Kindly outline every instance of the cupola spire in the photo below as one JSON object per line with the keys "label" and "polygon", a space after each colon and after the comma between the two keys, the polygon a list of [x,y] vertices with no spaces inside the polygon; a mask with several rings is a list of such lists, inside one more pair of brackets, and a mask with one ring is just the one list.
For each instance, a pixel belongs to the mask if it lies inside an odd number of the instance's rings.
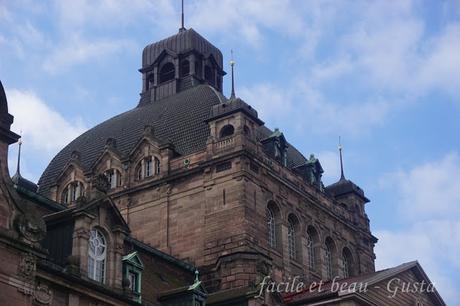
{"label": "cupola spire", "polygon": [[186,30],[184,24],[184,0],[181,0],[181,26],[179,30],[179,32],[185,31]]}
{"label": "cupola spire", "polygon": [[231,89],[231,99],[235,99],[236,97],[235,93],[234,76],[234,68],[235,62],[233,58],[233,50],[231,50],[231,59],[230,63],[231,67],[231,82],[232,80]]}
{"label": "cupola spire", "polygon": [[342,150],[343,149],[341,143],[341,138],[339,135],[339,141],[338,150],[339,148],[340,161],[341,175],[340,180],[345,180],[343,165]]}

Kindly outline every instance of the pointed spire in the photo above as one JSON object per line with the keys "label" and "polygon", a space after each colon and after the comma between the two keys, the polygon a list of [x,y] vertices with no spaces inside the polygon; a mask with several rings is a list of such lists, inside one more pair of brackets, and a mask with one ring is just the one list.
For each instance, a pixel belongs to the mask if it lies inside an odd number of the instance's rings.
{"label": "pointed spire", "polygon": [[178,30],[181,32],[186,30],[184,26],[184,0],[182,0],[181,3],[181,28]]}
{"label": "pointed spire", "polygon": [[22,139],[22,132],[20,133],[21,137],[19,139],[18,143],[19,147],[18,148],[18,152],[17,167],[16,174],[20,176],[20,163],[21,155]]}
{"label": "pointed spire", "polygon": [[235,94],[234,77],[234,68],[235,62],[233,58],[233,50],[231,50],[231,59],[230,63],[231,67],[231,76],[232,80],[231,91],[231,99],[235,99],[236,98]]}
{"label": "pointed spire", "polygon": [[343,150],[341,143],[341,138],[339,135],[339,146],[338,146],[340,158],[341,175],[340,180],[345,180],[344,172],[343,167],[342,148]]}

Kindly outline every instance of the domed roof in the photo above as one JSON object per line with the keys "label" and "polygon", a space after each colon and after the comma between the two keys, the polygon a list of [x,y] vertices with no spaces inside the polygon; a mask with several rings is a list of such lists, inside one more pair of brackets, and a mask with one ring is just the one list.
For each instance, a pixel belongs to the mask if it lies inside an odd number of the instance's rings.
{"label": "domed roof", "polygon": [[168,50],[178,54],[182,54],[194,50],[207,57],[207,56],[212,55],[222,70],[223,66],[223,57],[221,51],[194,30],[191,28],[186,30],[180,31],[176,34],[167,38],[148,45],[144,48],[142,58],[142,68],[146,68],[152,64],[164,50]]}
{"label": "domed roof", "polygon": [[39,180],[39,193],[47,195],[50,187],[56,184],[56,180],[72,157],[73,152],[78,151],[80,163],[85,170],[89,170],[93,164],[103,152],[108,139],[113,139],[116,144],[116,148],[123,157],[127,157],[137,143],[142,137],[146,126],[153,126],[154,136],[164,142],[171,142],[179,154],[185,155],[196,151],[205,148],[207,138],[209,134],[209,128],[205,121],[208,117],[212,106],[227,101],[224,96],[208,85],[199,85],[177,94],[131,110],[114,117],[92,128],[75,139],[57,154],[50,163]]}

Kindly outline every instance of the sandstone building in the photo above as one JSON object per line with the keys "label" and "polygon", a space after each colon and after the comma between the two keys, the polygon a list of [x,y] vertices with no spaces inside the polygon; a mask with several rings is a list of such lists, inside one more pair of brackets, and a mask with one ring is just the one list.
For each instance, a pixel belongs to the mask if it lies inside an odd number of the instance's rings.
{"label": "sandstone building", "polygon": [[[0,268],[0,304],[12,301],[14,305],[195,305],[307,305],[317,303],[328,305],[445,305],[436,291],[400,294],[390,300],[383,285],[396,276],[409,282],[429,281],[418,263],[409,263],[376,273],[374,247],[378,239],[371,234],[364,205],[369,202],[362,189],[342,175],[337,183],[324,187],[321,178],[323,170],[319,160],[312,155],[307,158],[292,145],[280,130],[267,128],[255,109],[233,94],[227,99],[222,92],[224,69],[222,52],[192,29],[181,28],[177,34],[145,47],[142,54],[142,92],[137,106],[94,127],[75,139],[53,158],[36,185],[23,178],[18,170],[11,180],[6,166],[8,145],[17,141],[18,136],[9,130],[13,118],[8,114],[6,96],[1,97],[1,136],[0,251],[7,265]],[[260,296],[261,287],[266,276],[278,283],[296,278],[306,284],[323,280],[330,287],[335,277],[343,282],[352,280],[380,284],[367,292],[336,293],[331,290],[316,293],[305,288],[300,292],[283,294],[266,292]]]}

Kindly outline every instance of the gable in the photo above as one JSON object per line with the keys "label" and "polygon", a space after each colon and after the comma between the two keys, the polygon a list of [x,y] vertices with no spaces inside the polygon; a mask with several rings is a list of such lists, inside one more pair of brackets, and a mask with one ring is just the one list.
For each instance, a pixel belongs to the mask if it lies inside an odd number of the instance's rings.
{"label": "gable", "polygon": [[87,204],[83,204],[80,208],[75,209],[73,213],[75,215],[81,212],[87,213],[93,215],[95,218],[97,225],[104,227],[113,231],[119,229],[128,232],[130,231],[128,226],[126,222],[118,209],[111,199],[107,196],[94,200]]}
{"label": "gable", "polygon": [[433,284],[416,273],[414,273],[414,268],[402,272],[374,284],[370,284],[366,293],[359,294],[377,305],[403,305],[414,306],[418,305],[417,302],[424,306],[433,305],[445,305],[439,302],[435,297]]}
{"label": "gable", "polygon": [[123,256],[122,260],[126,263],[131,265],[142,270],[144,267],[144,266],[141,259],[140,258],[137,251],[135,251],[127,255]]}

